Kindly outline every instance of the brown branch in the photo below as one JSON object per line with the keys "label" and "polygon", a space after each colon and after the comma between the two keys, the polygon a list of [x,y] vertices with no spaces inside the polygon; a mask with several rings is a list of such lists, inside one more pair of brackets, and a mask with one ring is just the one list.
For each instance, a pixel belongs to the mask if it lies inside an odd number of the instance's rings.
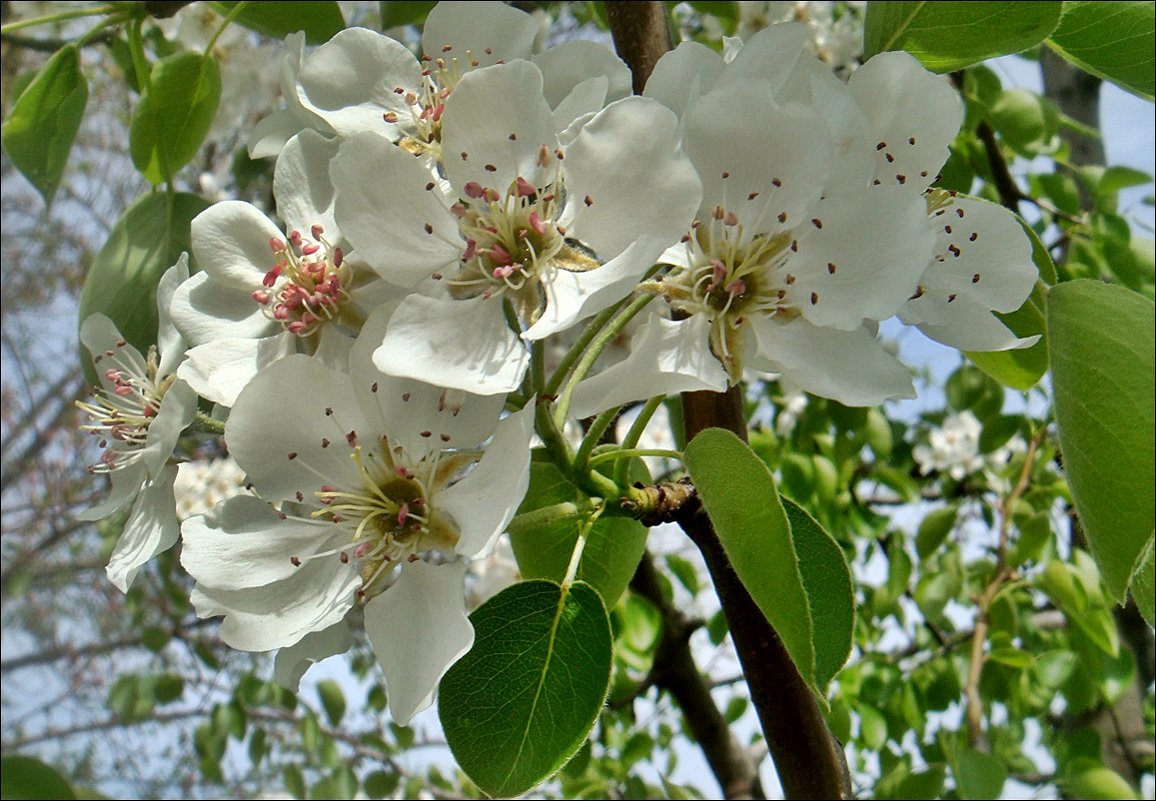
{"label": "brown branch", "polygon": [[710,686],[698,669],[689,646],[690,635],[698,626],[668,602],[660,586],[657,571],[650,556],[646,554],[640,563],[631,582],[631,588],[658,608],[663,620],[662,638],[655,654],[654,665],[646,683],[669,692],[684,713],[690,732],[701,748],[726,799],[766,799],[758,774],[757,765],[731,732],[728,724],[710,694]]}
{"label": "brown branch", "polygon": [[616,51],[631,69],[633,77],[633,89],[636,94],[641,94],[647,80],[661,56],[672,48],[672,42],[665,4],[656,0],[607,0],[605,6]]}

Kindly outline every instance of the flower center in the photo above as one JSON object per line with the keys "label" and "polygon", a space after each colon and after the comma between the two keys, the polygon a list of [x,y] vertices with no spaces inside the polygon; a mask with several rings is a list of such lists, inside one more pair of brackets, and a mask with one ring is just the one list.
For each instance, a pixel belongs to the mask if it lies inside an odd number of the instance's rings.
{"label": "flower center", "polygon": [[[403,97],[410,111],[409,132],[397,142],[405,150],[416,155],[429,153],[439,162],[441,157],[441,131],[445,102],[463,75],[481,63],[467,50],[464,58],[450,57],[452,46],[446,45],[442,49],[443,56],[424,55],[422,59],[424,66],[422,70],[423,84],[420,92],[414,92],[401,87],[395,87],[394,92]],[[384,119],[390,123],[397,123],[400,117],[393,111],[384,114]]]}
{"label": "flower center", "polygon": [[711,321],[711,349],[723,363],[734,381],[741,377],[741,335],[747,320],[754,314],[795,316],[799,314],[788,289],[796,278],[784,270],[784,263],[797,246],[788,230],[744,237],[743,225],[735,214],[719,206],[714,209],[708,221],[696,220],[689,235],[682,240],[688,246],[690,267],[677,267],[671,273],[642,285],[640,289],[662,296],[680,315],[704,314]]}
{"label": "flower center", "polygon": [[79,427],[100,438],[99,444],[103,451],[100,461],[87,469],[91,473],[106,473],[126,467],[140,458],[146,445],[149,426],[157,414],[165,394],[176,378],[170,375],[158,376],[158,364],[155,346],[150,348],[147,360],[141,358],[139,353],[122,339],[110,349],[94,357],[94,362],[111,385],[107,388],[94,388],[90,400],[75,403],[92,421]]}
{"label": "flower center", "polygon": [[289,332],[301,337],[310,337],[326,322],[338,319],[350,298],[347,290],[352,281],[352,269],[344,263],[342,249],[334,247],[325,239],[320,224],[311,227],[311,239],[307,239],[298,231],[291,232],[288,244],[279,238],[271,238],[269,245],[279,261],[263,277],[264,288],[252,293],[253,299],[264,307],[265,315],[278,322]]}

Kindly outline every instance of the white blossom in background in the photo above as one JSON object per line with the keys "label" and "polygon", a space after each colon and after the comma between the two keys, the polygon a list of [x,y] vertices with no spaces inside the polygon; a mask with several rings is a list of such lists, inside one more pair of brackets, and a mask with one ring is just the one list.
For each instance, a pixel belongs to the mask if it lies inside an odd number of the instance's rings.
{"label": "white blossom in background", "polygon": [[283,234],[260,210],[245,202],[229,201],[215,204],[192,220],[192,247],[201,271],[180,286],[171,305],[174,320],[191,347],[179,373],[204,398],[231,407],[241,389],[262,368],[290,353],[308,353],[339,369],[344,369],[351,346],[368,314],[391,297],[391,289],[351,253],[333,218],[328,168],[337,145],[308,130],[289,141],[276,165],[273,188],[280,216],[286,221],[288,232]]}
{"label": "white blossom in background", "polygon": [[774,419],[775,433],[782,438],[789,437],[796,427],[799,418],[809,404],[805,392],[796,390],[786,392],[776,405],[776,414]]}
{"label": "white blossom in background", "polygon": [[921,474],[927,475],[933,472],[946,473],[957,481],[981,469],[985,463],[979,448],[979,439],[983,428],[973,413],[966,410],[945,418],[941,426],[929,432],[927,443],[916,444],[912,449],[913,457],[919,465]]}
{"label": "white blossom in background", "polygon": [[187,255],[163,275],[157,290],[159,325],[157,345],[145,356],[124,340],[112,321],[100,313],[88,317],[81,326],[80,340],[91,356],[101,383],[89,400],[76,403],[89,420],[80,427],[99,439],[101,458],[89,471],[110,476],[111,490],[108,500],[81,514],[80,519],[97,521],[130,504],[131,511],[107,567],[108,579],[123,592],[127,591],[144,562],[176,543],[179,531],[174,508],[173,485],[178,469],[169,462],[181,433],[194,419],[197,407],[197,394],[176,376],[177,365],[184,355],[184,343],[169,319],[168,304],[178,284],[188,277]]}
{"label": "white blossom in background", "polygon": [[207,513],[227,498],[247,492],[245,474],[231,457],[222,457],[184,462],[177,466],[177,475],[173,487],[177,518],[183,521],[193,516]]}
{"label": "white blossom in background", "polygon": [[[563,132],[545,98],[542,72],[531,62],[517,61],[475,70],[464,76],[446,102],[441,127],[445,183],[432,176],[422,161],[378,136],[363,134],[344,143],[333,165],[337,221],[355,248],[388,281],[417,290],[400,304],[373,361],[386,373],[479,393],[506,393],[518,388],[530,362],[524,340],[543,339],[622,299],[687,224],[700,196],[698,177],[678,145],[677,120],[657,102],[637,97],[622,99]],[[517,330],[510,327],[504,307],[509,305]]]}
{"label": "white blossom in background", "polygon": [[497,542],[491,553],[484,558],[470,562],[466,579],[466,607],[471,611],[477,608],[506,588],[520,581],[522,577],[508,537],[503,536]]}
{"label": "white blossom in background", "polygon": [[281,74],[287,108],[261,121],[250,136],[250,155],[255,158],[277,154],[284,142],[304,127],[344,139],[371,131],[435,162],[441,157],[441,118],[446,101],[463,76],[478,68],[521,59],[532,59],[546,76],[546,100],[563,125],[631,93],[630,71],[606,45],[578,39],[535,54],[541,28],[538,19],[501,2],[466,2],[442,2],[431,10],[423,27],[420,59],[398,40],[364,28],[347,28],[306,57],[301,36],[290,36],[286,43],[289,49]]}
{"label": "white blossom in background", "polygon": [[[384,672],[392,715],[402,725],[430,703],[441,675],[473,645],[473,630],[465,615],[464,580],[468,559],[484,558],[517,509],[528,486],[533,403],[498,422],[504,397],[474,396],[377,374],[370,361],[372,344],[360,343],[353,352],[351,375],[342,374],[305,355],[291,355],[262,370],[240,394],[227,422],[226,442],[260,497],[229,498],[210,514],[189,519],[183,526],[182,563],[197,582],[192,599],[200,617],[223,615],[221,638],[233,647],[254,652],[296,646],[279,675],[299,678],[300,665],[332,653],[344,639],[342,624],[355,605],[363,607],[365,629]],[[383,319],[378,315],[365,326],[370,340]]]}

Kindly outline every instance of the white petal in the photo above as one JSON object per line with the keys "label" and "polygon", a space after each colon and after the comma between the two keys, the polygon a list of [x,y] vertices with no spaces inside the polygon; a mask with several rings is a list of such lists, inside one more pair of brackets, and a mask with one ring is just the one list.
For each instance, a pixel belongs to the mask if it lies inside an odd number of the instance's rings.
{"label": "white petal", "polygon": [[454,550],[467,557],[484,557],[517,511],[529,484],[530,442],[534,427],[534,400],[521,410],[503,419],[498,425],[493,438],[477,465],[460,481],[435,497],[435,507],[446,513],[457,523],[461,535]]}
{"label": "white petal", "polygon": [[308,561],[288,579],[264,586],[239,590],[220,590],[198,583],[191,594],[191,600],[200,618],[225,615],[220,627],[220,637],[227,644],[240,650],[265,651],[293,645],[312,632],[321,631],[341,621],[354,602],[361,579],[352,565],[343,565],[335,558]]}
{"label": "white petal", "polygon": [[336,217],[342,232],[360,256],[385,278],[396,285],[411,287],[432,274],[449,268],[456,263],[466,245],[459,235],[458,222],[449,211],[432,176],[420,161],[400,148],[374,135],[362,135],[344,143],[331,165],[331,176],[336,192]]}
{"label": "white petal", "polygon": [[349,28],[338,33],[306,59],[299,73],[297,95],[303,107],[325,120],[341,138],[349,138],[365,131],[384,136],[388,130],[382,114],[391,110],[408,119],[409,111],[403,96],[394,91],[397,87],[416,92],[421,86],[420,66],[411,52],[399,42],[382,34],[363,28]]}
{"label": "white petal", "polygon": [[308,233],[313,225],[321,225],[328,240],[336,245],[341,243],[333,211],[333,192],[329,175],[330,162],[337,155],[339,140],[325,138],[313,131],[305,130],[288,141],[277,160],[273,183],[273,190],[278,212],[289,231],[296,230]]}
{"label": "white petal", "polygon": [[373,431],[365,421],[356,400],[348,377],[303,354],[294,354],[277,361],[257,374],[237,397],[226,427],[226,440],[231,454],[248,476],[260,495],[267,499],[297,500],[299,492],[304,498],[312,498],[321,485],[359,486],[361,482],[356,465],[350,457],[350,431],[365,436]]}
{"label": "white petal", "polygon": [[125,343],[116,325],[105,315],[95,312],[83,321],[80,330],[80,341],[92,356],[102,387],[111,392],[115,387],[103,374],[108,365],[100,363],[113,356],[118,351],[123,351],[122,358],[134,364],[145,365],[140,353],[133,345]]}
{"label": "white petal", "polygon": [[542,75],[536,66],[526,61],[516,61],[470,72],[464,76],[446,101],[442,124],[443,162],[447,178],[460,193],[469,181],[494,188],[503,196],[518,176],[524,177],[536,186],[545,186],[546,177],[540,179],[539,152],[544,145],[552,153],[557,143],[552,112],[543,94]]}
{"label": "white petal", "polygon": [[158,478],[164,470],[164,466],[171,457],[181,434],[195,418],[198,402],[197,393],[185,382],[177,380],[170,386],[161,402],[155,418],[149,424],[145,447],[142,452],[142,458],[151,477]]}
{"label": "white petal", "polygon": [[672,243],[687,231],[701,197],[701,185],[694,168],[679,146],[677,118],[661,104],[645,98],[633,97],[613,103],[593,118],[567,149],[563,165],[568,196],[566,217],[572,219],[571,234],[594,248],[603,260],[614,258],[642,235]]}
{"label": "white petal", "polygon": [[438,683],[452,664],[468,652],[474,641],[474,631],[466,615],[464,603],[464,583],[465,565],[461,563],[434,565],[419,561],[405,565],[397,582],[365,606],[365,629],[384,672],[391,714],[398,724],[406,726],[413,715],[431,703]]}
{"label": "white petal", "polygon": [[201,270],[212,278],[234,288],[251,291],[263,288],[262,279],[278,260],[270,246],[270,239],[282,237],[282,233],[255,206],[239,201],[222,201],[211,206],[192,220],[191,237],[194,257]]}
{"label": "white petal", "polygon": [[288,141],[306,126],[300,115],[289,109],[283,109],[274,112],[256,123],[250,133],[248,141],[248,154],[251,159],[276,157]]}
{"label": "white petal", "polygon": [[173,485],[177,471],[176,466],[170,466],[155,480],[147,482],[142,487],[106,568],[109,580],[123,592],[127,592],[141,566],[154,556],[171,547],[178,541],[179,525],[176,515]]}
{"label": "white petal", "polygon": [[772,103],[766,87],[757,81],[732,84],[703,96],[686,114],[686,149],[703,180],[703,199],[700,217],[706,221],[718,205],[737,216],[743,227],[743,243],[756,235],[790,228],[811,216],[809,212],[821,194],[831,160],[831,149],[825,125],[812,109],[797,105],[778,107]]}
{"label": "white petal", "polygon": [[[258,498],[239,494],[225,500],[207,514],[191,517],[181,525],[183,544],[180,561],[190,575],[203,585],[222,590],[239,590],[266,585],[292,577],[303,568],[292,564],[292,556],[306,562],[316,553],[335,546],[345,537],[337,526],[326,522],[284,517],[270,504]],[[336,555],[320,558],[337,560]]]}
{"label": "white petal", "polygon": [[934,182],[948,155],[948,146],[954,139],[963,121],[963,104],[946,77],[929,73],[909,54],[898,51],[878,54],[856,70],[849,82],[849,88],[866,116],[871,144],[876,147],[876,177],[885,185],[898,183],[919,192]]}
{"label": "white petal", "polygon": [[1038,277],[1038,272],[1031,258],[1031,246],[1027,236],[1011,212],[1000,206],[977,199],[956,196],[950,205],[933,213],[930,220],[937,237],[933,257],[921,278],[922,295],[905,304],[904,319],[908,322],[961,328],[966,326],[954,322],[959,313],[974,317],[971,312],[959,312],[961,300],[982,309],[1009,312],[1017,310],[1030,293]]}
{"label": "white petal", "polygon": [[253,377],[263,368],[296,351],[296,336],[283,332],[276,335],[250,339],[227,338],[215,340],[188,350],[187,359],[179,366],[177,376],[185,381],[202,397],[227,407],[233,406],[239,394]]}
{"label": "white petal", "polygon": [[173,323],[188,346],[196,346],[226,338],[257,338],[275,333],[281,326],[267,317],[262,308],[251,296],[252,289],[245,287],[240,288],[212,279],[208,274],[201,272],[193,275],[177,287],[169,308]]}
{"label": "white petal", "polygon": [[481,395],[504,394],[518,389],[529,365],[529,353],[519,337],[507,326],[500,299],[478,298],[460,301],[430,298],[415,295],[408,298],[391,318],[384,340],[373,356],[374,364],[386,374],[413,379]]}
{"label": "white petal", "polygon": [[695,42],[682,42],[675,49],[664,54],[658,61],[645,87],[644,96],[657,100],[681,117],[691,102],[696,99],[699,93],[709,91],[724,69],[723,59],[718,53],[705,45]]}
{"label": "white petal", "polygon": [[865,319],[880,320],[893,316],[913,294],[927,263],[934,242],[927,228],[923,197],[896,187],[865,187],[853,195],[844,194],[824,198],[811,209],[812,219],[796,230],[798,248],[781,269],[797,278],[787,289],[787,297],[812,324],[849,330],[857,329]]}
{"label": "white petal", "polygon": [[591,116],[603,108],[606,102],[607,80],[604,76],[596,76],[580,83],[555,107],[553,114],[554,128],[562,132],[559,136],[559,142],[569,144],[580,131],[581,125]]}
{"label": "white petal", "polygon": [[430,11],[422,31],[422,44],[424,54],[449,60],[455,58],[467,64],[477,61],[480,67],[515,59],[524,59],[530,56],[538,28],[534,17],[496,0],[470,0],[470,2],[441,2]]}
{"label": "white petal", "polygon": [[348,623],[343,620],[323,630],[309,633],[296,644],[282,648],[278,651],[274,664],[273,679],[276,683],[294,693],[298,691],[300,680],[308,669],[314,664],[331,656],[347,652],[355,643]]}
{"label": "white petal", "polygon": [[174,296],[179,286],[189,278],[188,253],[182,253],[177,262],[165,272],[158,284],[157,293],[158,317],[157,349],[159,357],[158,371],[161,376],[173,373],[178,362],[183,358],[186,345],[171,318],[170,307]]}
{"label": "white petal", "polygon": [[571,411],[578,418],[588,417],[612,407],[658,395],[700,390],[725,391],[728,384],[726,372],[709,347],[710,325],[705,316],[697,315],[681,321],[671,321],[654,314],[636,330],[630,354],[625,360],[581,382],[572,396]]}
{"label": "white petal", "polygon": [[547,101],[551,107],[557,109],[559,105],[575,88],[589,80],[594,76],[607,78],[606,103],[627,97],[631,94],[631,72],[623,61],[609,48],[603,44],[587,40],[572,40],[558,44],[531,59],[541,70],[544,80],[544,93]]}
{"label": "white petal", "polygon": [[110,492],[105,501],[77,515],[77,519],[89,521],[103,519],[135,499],[148,480],[148,474],[143,462],[138,461],[123,468],[113,471],[110,476]]}
{"label": "white petal", "polygon": [[750,38],[729,63],[718,83],[720,87],[735,81],[755,79],[767,82],[773,96],[786,84],[800,59],[812,58],[804,54],[804,46],[809,37],[806,26],[799,23],[786,23],[768,26]]}
{"label": "white petal", "polygon": [[1009,329],[987,308],[966,298],[961,298],[952,304],[952,317],[949,323],[943,325],[919,324],[918,329],[931,339],[957,349],[973,351],[998,351],[1031,347],[1041,338],[1037,335],[1025,338],[1018,337]]}
{"label": "white petal", "polygon": [[867,406],[876,405],[887,399],[916,397],[909,370],[886,351],[865,326],[851,332],[813,326],[801,317],[783,324],[772,318],[761,317],[750,320],[758,342],[760,355],[771,363],[771,368],[807,392],[836,400],[848,406]]}

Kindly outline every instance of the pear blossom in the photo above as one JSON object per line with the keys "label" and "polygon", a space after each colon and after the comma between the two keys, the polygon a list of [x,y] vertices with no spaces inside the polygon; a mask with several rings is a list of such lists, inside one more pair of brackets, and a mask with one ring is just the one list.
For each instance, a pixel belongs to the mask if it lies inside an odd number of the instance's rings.
{"label": "pear blossom", "polygon": [[188,276],[187,255],[163,275],[157,290],[159,317],[158,340],[145,357],[123,338],[113,322],[101,313],[88,317],[81,326],[80,340],[90,353],[101,383],[89,400],[76,403],[89,420],[79,427],[100,439],[101,459],[88,470],[111,477],[111,492],[107,500],[79,515],[84,520],[99,520],[130,504],[132,509],[106,569],[109,578],[123,593],[127,591],[144,562],[176,543],[179,531],[172,488],[178,469],[169,463],[181,432],[191,423],[196,413],[197,396],[193,390],[176,376],[177,365],[184,354],[184,344],[168,317],[167,307],[177,285]]}
{"label": "pear blossom", "polygon": [[519,59],[533,60],[546,76],[547,100],[564,124],[630,94],[630,72],[624,63],[605,45],[588,41],[568,41],[537,55],[533,53],[540,26],[532,16],[498,1],[442,2],[430,11],[422,31],[422,56],[419,60],[399,41],[365,28],[346,28],[306,58],[303,37],[291,35],[281,80],[288,108],[259,123],[250,139],[250,154],[254,158],[276,154],[289,137],[305,127],[344,139],[366,132],[375,132],[415,153],[426,154],[436,163],[441,153],[440,125],[445,102],[463,75],[476,68]]}
{"label": "pear blossom", "polygon": [[310,131],[304,131],[287,144],[276,166],[273,188],[280,214],[290,231],[284,235],[259,209],[240,201],[219,202],[197,216],[192,223],[192,249],[202,270],[180,286],[171,303],[173,319],[192,347],[178,374],[204,398],[230,407],[243,387],[262,367],[290,353],[307,353],[343,370],[352,344],[369,312],[389,299],[391,290],[350,252],[334,221],[328,167],[337,145]]}
{"label": "pear blossom", "polygon": [[[687,226],[700,197],[699,180],[679,146],[675,117],[658,103],[637,97],[623,99],[561,132],[543,94],[543,74],[533,63],[516,61],[469,72],[447,100],[442,120],[445,182],[434,179],[420,160],[375,135],[363,134],[344,143],[332,166],[337,221],[359,254],[390,282],[417,290],[399,305],[373,361],[383,372],[482,394],[506,393],[518,388],[529,362],[523,339],[538,341],[624,298],[662,252]],[[507,307],[517,329],[508,326]]]}
{"label": "pear blossom", "polygon": [[926,475],[934,471],[947,473],[957,481],[984,467],[984,459],[979,450],[979,439],[983,427],[972,412],[966,410],[945,418],[940,427],[931,431],[926,444],[920,443],[913,446],[912,453],[919,466],[921,474]]}
{"label": "pear blossom", "polygon": [[227,498],[247,492],[245,474],[229,455],[212,459],[203,459],[183,462],[177,465],[177,474],[173,489],[178,519],[182,521],[195,515],[206,513]]}
{"label": "pear blossom", "polygon": [[[504,398],[475,396],[378,374],[370,362],[372,343],[360,342],[353,352],[349,375],[299,353],[264,368],[240,393],[227,422],[226,443],[260,497],[236,496],[183,524],[182,563],[197,582],[192,599],[200,617],[223,615],[221,638],[235,648],[256,651],[295,647],[278,670],[292,681],[309,662],[341,649],[344,621],[355,607],[363,608],[365,629],[384,671],[392,716],[402,724],[430,703],[440,677],[473,643],[473,630],[466,617],[464,587],[467,559],[484,558],[515,512],[528,486],[533,405],[498,422]],[[382,312],[366,323],[367,335],[382,324]]]}

